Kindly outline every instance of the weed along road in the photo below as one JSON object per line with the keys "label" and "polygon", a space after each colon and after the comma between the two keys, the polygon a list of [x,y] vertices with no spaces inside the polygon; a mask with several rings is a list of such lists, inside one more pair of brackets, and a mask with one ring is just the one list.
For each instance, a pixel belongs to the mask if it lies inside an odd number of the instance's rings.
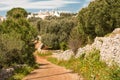
{"label": "weed along road", "polygon": [[63,67],[58,66],[54,64],[53,64],[46,60],[46,58],[39,57],[35,52],[36,60],[36,62],[40,64],[39,68],[34,70],[35,71],[33,71],[22,80],[83,80],[79,78],[77,74],[73,73],[71,72],[73,71],[67,70]]}

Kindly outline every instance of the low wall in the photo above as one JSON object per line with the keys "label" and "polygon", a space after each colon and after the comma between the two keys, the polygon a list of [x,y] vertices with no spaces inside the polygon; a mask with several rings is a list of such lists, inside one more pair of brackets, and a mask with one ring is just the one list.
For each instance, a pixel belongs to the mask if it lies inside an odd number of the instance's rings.
{"label": "low wall", "polygon": [[[96,37],[93,43],[94,44],[88,45],[84,46],[86,47],[80,48],[79,48],[77,53],[75,57],[77,58],[80,57],[83,53],[87,53],[86,54],[93,50],[94,49],[100,50],[100,60],[101,60],[105,62],[110,66],[114,64],[114,63],[120,66],[120,28],[116,28],[109,36],[103,37]],[[74,54],[71,50],[67,50],[65,51],[60,54],[54,54],[53,57],[57,58],[59,60],[69,60],[72,56]]]}

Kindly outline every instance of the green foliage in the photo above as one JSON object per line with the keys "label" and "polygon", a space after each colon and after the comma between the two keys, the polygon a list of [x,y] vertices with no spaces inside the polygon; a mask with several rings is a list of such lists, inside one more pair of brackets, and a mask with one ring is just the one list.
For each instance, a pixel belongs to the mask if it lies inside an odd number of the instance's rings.
{"label": "green foliage", "polygon": [[80,48],[81,47],[82,39],[81,35],[78,30],[76,26],[74,29],[72,29],[68,43],[68,47],[74,52],[75,56],[79,47]]}
{"label": "green foliage", "polygon": [[67,17],[73,17],[77,15],[73,13],[60,13],[60,16],[64,18],[64,17],[67,18],[65,17],[69,18]]}
{"label": "green foliage", "polygon": [[50,48],[58,49],[59,48],[58,37],[57,35],[53,34],[45,34],[43,35],[42,36],[42,42]]}
{"label": "green foliage", "polygon": [[0,20],[0,24],[2,22],[1,18]]}
{"label": "green foliage", "polygon": [[60,43],[60,49],[62,49],[64,51],[68,49],[67,44],[65,42],[61,42],[63,43]]}
{"label": "green foliage", "polygon": [[50,52],[43,53],[39,53],[38,51],[38,55],[43,57],[47,56],[51,56],[52,54],[52,52],[48,51]]}
{"label": "green foliage", "polygon": [[[42,20],[40,18],[32,17],[33,18],[29,18],[28,20],[33,27],[34,25],[34,29],[35,27],[39,33],[40,29],[40,25]],[[37,27],[36,28],[36,26],[37,26]]]}
{"label": "green foliage", "polygon": [[10,18],[18,19],[19,18],[26,18],[27,17],[27,13],[25,9],[21,8],[14,8],[10,10],[7,12],[7,16],[8,20]]}
{"label": "green foliage", "polygon": [[48,16],[44,19],[47,20],[49,20],[54,19],[52,20],[59,19],[58,17],[54,16]]}
{"label": "green foliage", "polygon": [[50,56],[47,60],[55,64],[58,64],[58,60],[55,58],[51,57]]}
{"label": "green foliage", "polygon": [[0,48],[0,57],[1,55],[0,60],[0,65],[5,67],[6,66],[10,66],[12,64],[17,63],[21,64],[23,62],[23,58],[21,57],[22,55],[21,51],[23,47],[24,43],[25,44],[21,39],[21,35],[13,31],[8,34],[0,34],[0,38],[1,36],[0,41],[0,45],[1,43]]}
{"label": "green foliage", "polygon": [[96,0],[92,2],[91,2],[88,7],[84,8],[80,11],[78,15],[79,29],[80,31],[86,39],[86,43],[91,43],[96,36],[104,36],[106,34],[111,32],[116,28],[120,27],[119,22],[120,24],[120,17],[119,19],[120,15],[119,16],[120,12],[120,1],[118,0]]}
{"label": "green foliage", "polygon": [[11,80],[22,80],[26,75],[30,73],[33,69],[32,67],[26,65],[26,66],[23,67],[16,70],[15,71],[15,75],[14,75],[10,78],[8,79]]}
{"label": "green foliage", "polygon": [[40,34],[42,38],[42,42],[47,46],[50,48],[55,49],[59,49],[61,44],[61,43],[65,43],[67,46],[67,42],[69,38],[70,33],[74,26],[75,27],[77,23],[77,22],[76,18],[74,18],[70,17],[72,18],[67,19],[69,18],[54,19],[48,20],[39,20],[37,24],[37,28],[39,32],[39,34]]}
{"label": "green foliage", "polygon": [[[24,64],[33,65],[35,64],[35,60],[33,54],[32,54],[34,50],[34,44],[32,43],[32,39],[33,41],[37,34],[37,33],[36,29],[32,26],[30,24],[28,21],[28,20],[25,19],[25,15],[26,11],[23,11],[25,10],[20,8],[17,8],[10,10],[7,15],[8,15],[8,16],[7,20],[6,20],[0,24],[0,38],[1,36],[0,41],[0,56],[3,56],[1,57],[0,58],[0,66],[5,67],[9,67],[13,65],[14,64]],[[18,15],[16,14],[21,14],[21,16],[17,17],[14,15]],[[14,13],[13,15],[11,14]],[[10,19],[9,17],[10,15]]]}
{"label": "green foliage", "polygon": [[72,58],[68,61],[59,61],[55,58],[49,58],[48,60],[55,64],[63,66],[69,69],[71,69],[75,72],[80,74],[78,75],[82,75],[85,80],[119,80],[120,78],[120,73],[119,69],[120,71],[119,67],[115,67],[115,66],[108,67],[105,63],[100,61],[100,57],[99,50],[95,50],[91,51],[92,52],[85,54],[87,53],[85,53],[78,58],[77,59],[73,58]]}
{"label": "green foliage", "polygon": [[113,69],[111,74],[110,75],[112,80],[120,80],[120,68],[118,66],[115,71],[113,67]]}

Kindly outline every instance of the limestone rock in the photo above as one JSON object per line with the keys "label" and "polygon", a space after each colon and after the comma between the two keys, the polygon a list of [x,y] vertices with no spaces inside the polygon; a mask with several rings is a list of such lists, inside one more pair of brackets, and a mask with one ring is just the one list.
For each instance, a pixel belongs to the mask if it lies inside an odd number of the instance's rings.
{"label": "limestone rock", "polygon": [[[105,37],[96,37],[92,45],[86,45],[85,47],[81,48],[79,48],[77,53],[75,57],[77,58],[84,53],[89,53],[91,50],[96,49],[100,50],[100,59],[105,62],[109,65],[112,65],[113,62],[118,64],[119,66],[120,64],[120,28],[116,28],[110,35],[111,36]],[[62,60],[69,60],[71,57],[72,56],[74,55],[72,51],[73,50],[66,50],[65,52],[58,54],[54,55],[57,59]]]}
{"label": "limestone rock", "polygon": [[59,60],[69,60],[74,54],[72,50],[67,50],[62,53],[53,53],[53,57],[57,58]]}

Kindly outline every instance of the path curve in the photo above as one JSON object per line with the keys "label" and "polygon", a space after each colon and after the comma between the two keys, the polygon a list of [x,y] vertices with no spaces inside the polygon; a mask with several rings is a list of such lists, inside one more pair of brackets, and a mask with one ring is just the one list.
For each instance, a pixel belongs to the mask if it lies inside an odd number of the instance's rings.
{"label": "path curve", "polygon": [[73,73],[71,72],[73,71],[68,70],[63,67],[58,66],[54,64],[53,64],[45,59],[46,58],[43,58],[39,57],[36,53],[35,57],[36,55],[36,62],[40,64],[41,64],[39,68],[40,69],[36,69],[33,71],[27,76],[22,80],[82,80],[84,79],[80,79],[77,74]]}

